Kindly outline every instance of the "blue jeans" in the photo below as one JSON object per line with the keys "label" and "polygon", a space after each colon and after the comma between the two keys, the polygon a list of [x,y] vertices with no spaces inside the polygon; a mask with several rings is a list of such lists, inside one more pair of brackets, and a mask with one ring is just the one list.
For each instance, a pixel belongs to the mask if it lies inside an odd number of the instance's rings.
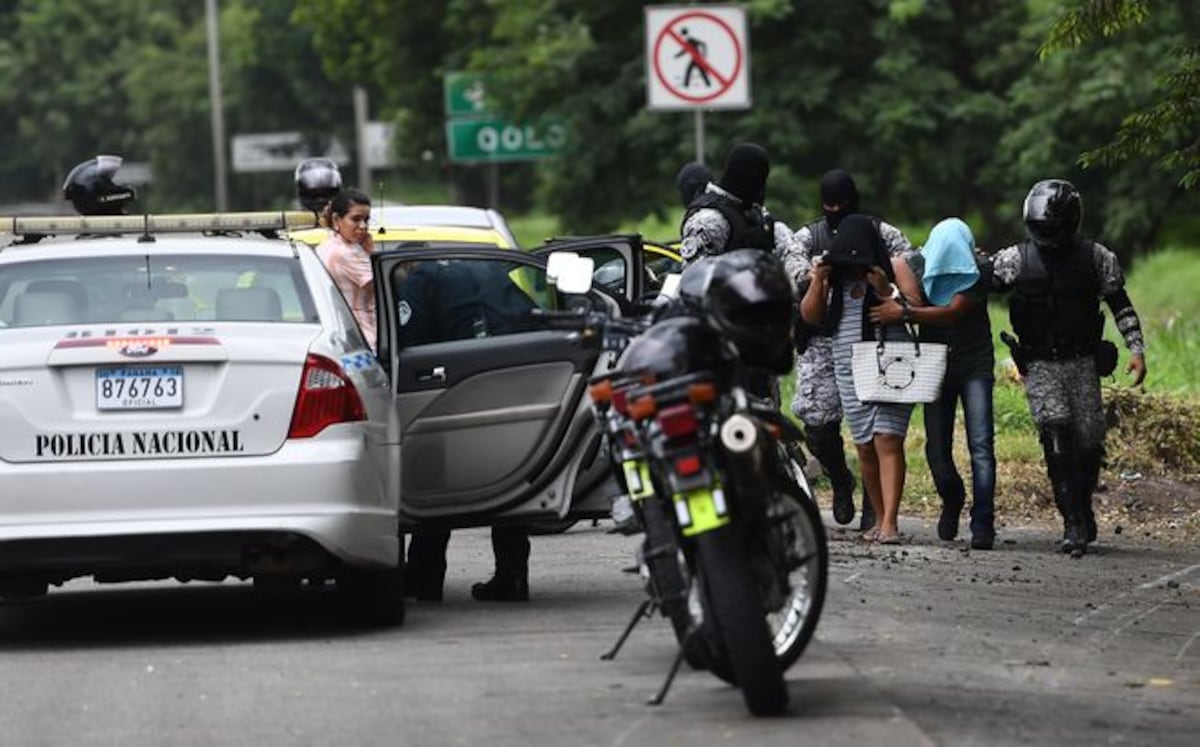
{"label": "blue jeans", "polygon": [[924,405],[924,419],[927,439],[926,456],[936,488],[944,504],[961,506],[965,501],[964,482],[954,464],[952,449],[957,402],[962,401],[971,466],[972,498],[970,527],[973,535],[994,533],[994,500],[996,476],[996,462],[994,450],[993,377],[986,376],[956,380],[949,378],[944,382],[940,400]]}

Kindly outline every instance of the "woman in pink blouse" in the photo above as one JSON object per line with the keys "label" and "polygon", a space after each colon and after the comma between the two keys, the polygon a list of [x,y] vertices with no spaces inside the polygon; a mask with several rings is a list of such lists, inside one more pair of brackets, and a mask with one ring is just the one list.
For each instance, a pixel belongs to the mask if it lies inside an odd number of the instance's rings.
{"label": "woman in pink blouse", "polygon": [[373,351],[376,347],[376,308],[370,255],[374,250],[373,240],[368,230],[371,206],[369,197],[359,190],[351,188],[340,191],[331,201],[329,208],[331,235],[316,248],[317,254],[329,272],[352,311],[364,336]]}

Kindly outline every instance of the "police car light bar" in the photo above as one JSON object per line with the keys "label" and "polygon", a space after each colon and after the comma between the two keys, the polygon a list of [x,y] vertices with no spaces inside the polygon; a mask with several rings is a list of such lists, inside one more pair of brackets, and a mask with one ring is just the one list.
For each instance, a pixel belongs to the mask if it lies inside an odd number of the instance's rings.
{"label": "police car light bar", "polygon": [[116,233],[161,233],[294,230],[318,227],[317,218],[311,212],[297,211],[279,212],[256,212],[98,216],[62,216],[0,217],[0,231],[18,235],[105,234]]}

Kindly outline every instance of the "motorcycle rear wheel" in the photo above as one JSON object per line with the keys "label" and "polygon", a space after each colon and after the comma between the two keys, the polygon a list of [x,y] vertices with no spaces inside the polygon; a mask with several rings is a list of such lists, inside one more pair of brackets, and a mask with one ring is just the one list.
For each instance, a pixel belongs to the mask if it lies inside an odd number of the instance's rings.
{"label": "motorcycle rear wheel", "polygon": [[790,594],[780,609],[767,612],[767,623],[772,633],[773,645],[782,668],[786,670],[800,657],[812,638],[822,612],[827,586],[829,560],[827,540],[818,509],[809,496],[801,492],[795,495],[784,493],[780,497],[780,504],[787,514],[788,519],[775,529],[782,532],[788,547],[788,555],[791,565],[788,575]]}
{"label": "motorcycle rear wheel", "polygon": [[705,612],[705,624],[720,643],[726,660],[750,713],[760,716],[778,715],[787,707],[788,690],[766,621],[758,587],[747,561],[744,543],[735,524],[699,535],[696,540],[697,568]]}

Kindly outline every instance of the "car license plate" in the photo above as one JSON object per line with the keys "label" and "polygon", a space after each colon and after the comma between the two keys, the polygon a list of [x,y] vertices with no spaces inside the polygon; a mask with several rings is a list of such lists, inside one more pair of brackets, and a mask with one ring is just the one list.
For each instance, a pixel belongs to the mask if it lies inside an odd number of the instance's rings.
{"label": "car license plate", "polygon": [[183,402],[183,370],[181,366],[159,366],[155,367],[128,367],[96,369],[96,402],[98,410],[182,408]]}

